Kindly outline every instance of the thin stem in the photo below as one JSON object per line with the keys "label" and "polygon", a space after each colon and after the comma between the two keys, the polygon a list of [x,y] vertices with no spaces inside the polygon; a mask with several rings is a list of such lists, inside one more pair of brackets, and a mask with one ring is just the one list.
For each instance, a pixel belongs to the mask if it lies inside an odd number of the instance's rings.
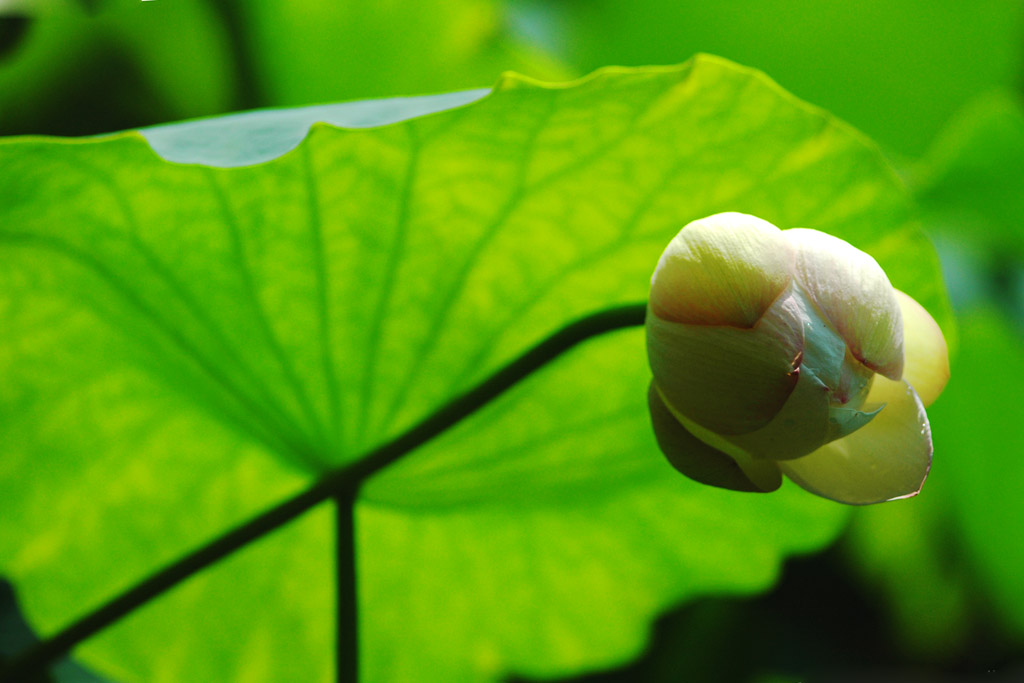
{"label": "thin stem", "polygon": [[236,103],[231,109],[251,109],[269,104],[263,93],[252,46],[247,38],[249,34],[246,23],[247,17],[242,9],[243,3],[237,0],[222,0],[213,3],[219,13],[226,36],[228,46],[234,58],[236,91],[235,96]]}
{"label": "thin stem", "polygon": [[[403,434],[377,448],[365,457],[327,474],[306,490],[262,513],[155,573],[46,640],[41,641],[10,661],[0,671],[0,681],[21,681],[36,675],[82,642],[196,573],[293,520],[325,500],[346,495],[353,503],[362,484],[376,473],[480,409],[520,381],[578,344],[592,337],[620,329],[643,325],[645,304],[636,304],[597,312],[566,326],[497,371],[471,390],[453,399]],[[351,577],[346,579],[344,591],[339,585],[339,609],[344,592],[347,608],[353,611],[345,638],[355,640],[355,613],[356,593],[353,549],[350,557],[346,559]],[[354,540],[351,516],[353,506],[349,504],[346,511],[349,537],[344,540],[351,546]],[[356,652],[354,643],[346,645],[352,655]],[[339,646],[342,637],[339,617]],[[343,532],[339,524],[339,542]],[[348,659],[354,664],[355,656]]]}

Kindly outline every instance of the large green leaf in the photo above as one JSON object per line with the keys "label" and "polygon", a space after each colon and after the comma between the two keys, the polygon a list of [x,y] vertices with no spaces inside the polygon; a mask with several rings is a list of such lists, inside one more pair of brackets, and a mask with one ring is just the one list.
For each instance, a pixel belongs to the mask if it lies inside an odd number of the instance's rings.
{"label": "large green leaf", "polygon": [[[803,225],[830,231],[877,256],[895,283],[949,323],[934,253],[910,221],[906,195],[875,149],[847,126],[788,95],[761,74],[707,56],[680,67],[606,71],[567,88],[507,76],[488,97],[461,108],[365,131],[315,125],[299,148],[264,164],[231,169],[165,162],[135,133],[88,141],[17,139],[0,142],[0,331],[0,517],[0,570],[12,578],[31,622],[47,634],[181,553],[395,434],[566,322],[603,307],[644,300],[653,264],[670,237],[689,220],[722,210],[749,211],[783,226]],[[633,329],[588,342],[367,484],[357,509],[363,661],[368,680],[489,680],[507,671],[555,675],[620,661],[639,650],[650,618],[667,606],[709,592],[751,592],[768,587],[784,555],[820,548],[837,534],[846,510],[788,487],[762,497],[706,488],[678,477],[659,455],[648,426],[642,333]],[[195,577],[78,649],[80,659],[122,680],[327,680],[332,672],[332,517],[319,510]]]}

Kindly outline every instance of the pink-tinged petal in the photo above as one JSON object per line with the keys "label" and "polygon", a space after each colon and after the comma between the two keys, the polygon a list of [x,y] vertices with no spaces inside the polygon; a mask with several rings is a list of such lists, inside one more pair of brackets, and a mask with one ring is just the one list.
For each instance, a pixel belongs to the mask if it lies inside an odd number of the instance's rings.
{"label": "pink-tinged petal", "polygon": [[860,505],[876,503],[914,496],[919,492],[931,466],[932,444],[929,424],[922,403],[913,388],[905,382],[893,382],[882,377],[876,377],[865,410],[873,410],[878,405],[870,402],[882,399],[887,403],[871,422],[846,437],[828,444],[811,454],[796,460],[779,462],[780,469],[799,486],[815,494],[843,503]]}
{"label": "pink-tinged petal", "polygon": [[815,230],[790,228],[782,233],[796,250],[796,277],[845,340],[855,357],[873,370],[893,380],[899,380],[903,373],[904,349],[902,316],[895,292],[883,270],[872,257],[840,239]]}
{"label": "pink-tinged petal", "polygon": [[[659,448],[673,467],[689,478],[701,483],[738,491],[763,491],[744,474],[735,460],[697,439],[685,429],[666,407],[653,383],[649,389],[649,405],[652,424]],[[777,489],[781,483],[781,475],[778,482],[771,490]]]}
{"label": "pink-tinged petal", "polygon": [[650,298],[651,309],[662,319],[686,324],[727,325],[743,328],[752,327],[789,283],[793,273],[794,251],[777,227],[756,217],[738,213],[722,213],[692,222],[685,226],[670,243],[659,261],[653,277]]}
{"label": "pink-tinged petal", "polygon": [[943,391],[950,376],[948,349],[942,331],[927,311],[911,297],[896,289],[897,298],[902,312],[904,329],[905,363],[903,377],[916,391],[925,407],[931,405]]}
{"label": "pink-tinged petal", "polygon": [[653,376],[664,398],[673,409],[703,427],[722,434],[733,434],[750,432],[767,425],[782,408],[796,385],[802,346],[802,329],[796,320],[781,335],[776,328],[771,335],[760,330],[684,324],[663,320],[649,309],[646,324],[648,356]]}

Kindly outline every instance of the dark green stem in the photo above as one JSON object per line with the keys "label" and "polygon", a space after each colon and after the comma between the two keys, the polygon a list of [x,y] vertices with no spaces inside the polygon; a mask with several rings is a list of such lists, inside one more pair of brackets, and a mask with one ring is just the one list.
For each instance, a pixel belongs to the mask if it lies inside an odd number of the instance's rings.
{"label": "dark green stem", "polygon": [[260,76],[254,55],[253,47],[249,39],[251,32],[247,30],[249,17],[245,15],[245,3],[241,0],[220,0],[212,4],[220,14],[228,45],[234,58],[236,91],[235,95],[236,105],[231,109],[250,109],[270,104],[261,91]]}
{"label": "dark green stem", "polygon": [[336,524],[336,544],[335,548],[336,566],[336,649],[335,654],[337,683],[359,683],[358,596],[357,592],[355,505],[358,490],[354,489],[334,496]]}
{"label": "dark green stem", "polygon": [[40,642],[9,662],[0,672],[0,681],[22,681],[37,675],[80,643],[191,576],[294,519],[319,504],[333,498],[338,502],[338,553],[339,598],[338,645],[348,649],[347,658],[338,652],[339,680],[356,680],[343,678],[339,672],[351,670],[351,677],[357,672],[355,559],[353,505],[362,483],[374,474],[471,415],[520,381],[578,344],[592,337],[624,328],[643,325],[646,305],[636,304],[607,310],[585,317],[561,329],[496,372],[472,389],[453,399],[407,431],[359,460],[327,474],[306,490],[255,517],[152,575],[51,637]]}

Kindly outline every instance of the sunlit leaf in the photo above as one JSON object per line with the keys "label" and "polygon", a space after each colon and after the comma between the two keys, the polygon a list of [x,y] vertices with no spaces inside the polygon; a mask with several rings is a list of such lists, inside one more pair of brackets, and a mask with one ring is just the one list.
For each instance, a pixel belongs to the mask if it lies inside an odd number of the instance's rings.
{"label": "sunlit leaf", "polygon": [[[88,141],[16,139],[0,142],[0,487],[0,570],[12,578],[30,621],[45,635],[187,550],[402,430],[537,341],[579,316],[610,306],[644,301],[656,258],[681,224],[726,209],[828,231],[875,255],[895,285],[925,305],[945,328],[950,323],[934,253],[911,222],[907,197],[875,149],[845,125],[785,93],[761,74],[703,56],[681,67],[609,71],[570,86],[544,86],[513,75],[472,105],[379,128],[344,130],[316,124],[299,148],[261,165],[223,169],[166,162],[135,133]],[[638,652],[655,613],[698,594],[765,590],[785,555],[820,548],[837,534],[847,510],[789,487],[765,497],[704,488],[679,476],[659,455],[647,418],[647,371],[641,330],[629,330],[588,342],[434,442],[369,482],[357,509],[363,668],[370,680],[491,680],[508,671],[551,676],[618,662]],[[333,535],[330,511],[320,509],[191,580],[77,649],[78,657],[120,680],[329,680],[332,675]]]}

